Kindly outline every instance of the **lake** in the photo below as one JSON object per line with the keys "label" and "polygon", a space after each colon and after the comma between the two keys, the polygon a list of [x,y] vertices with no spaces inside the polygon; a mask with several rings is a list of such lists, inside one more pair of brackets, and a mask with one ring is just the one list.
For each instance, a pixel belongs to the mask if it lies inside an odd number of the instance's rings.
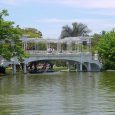
{"label": "lake", "polygon": [[34,74],[25,74],[9,75],[3,76],[0,80],[0,115],[115,115],[115,72],[63,72],[53,72],[55,73]]}

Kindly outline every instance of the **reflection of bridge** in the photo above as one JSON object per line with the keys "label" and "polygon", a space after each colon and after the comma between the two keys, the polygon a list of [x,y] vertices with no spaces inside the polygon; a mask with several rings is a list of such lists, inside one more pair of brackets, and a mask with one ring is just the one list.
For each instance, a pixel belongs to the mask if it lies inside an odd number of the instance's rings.
{"label": "reflection of bridge", "polygon": [[[100,71],[101,67],[101,65],[98,59],[98,55],[97,53],[93,55],[92,54],[90,51],[91,51],[91,38],[89,37],[68,37],[64,39],[59,40],[55,39],[50,39],[28,38],[24,37],[22,38],[23,46],[24,50],[31,55],[30,56],[30,57],[24,60],[24,73],[27,73],[27,65],[31,62],[33,62],[41,60],[64,60],[67,62],[68,68],[70,71],[71,69],[71,65],[74,64],[75,66],[76,71],[84,71],[84,67],[86,71]],[[14,74],[16,71],[16,66],[15,68],[16,63],[16,59],[14,59],[13,61],[13,65]]]}

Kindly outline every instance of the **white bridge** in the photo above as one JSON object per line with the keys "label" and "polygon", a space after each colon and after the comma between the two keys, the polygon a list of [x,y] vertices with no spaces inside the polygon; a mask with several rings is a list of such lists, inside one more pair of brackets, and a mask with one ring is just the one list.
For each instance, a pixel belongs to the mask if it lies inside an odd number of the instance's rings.
{"label": "white bridge", "polygon": [[45,60],[63,60],[67,61],[68,67],[68,69],[72,69],[69,67],[71,67],[71,63],[72,64],[76,65],[76,71],[84,71],[83,68],[84,65],[86,69],[88,71],[100,71],[102,65],[100,63],[97,57],[97,55],[91,56],[93,55],[89,52],[85,52],[69,53],[49,53],[45,52],[47,53],[44,52],[44,54],[42,53],[38,53],[35,51],[30,51],[28,52],[32,55],[30,57],[26,59],[24,63],[27,64],[34,61]]}
{"label": "white bridge", "polygon": [[[68,37],[64,39],[52,39],[34,38],[30,38],[24,37],[22,38],[23,46],[24,50],[29,54],[30,54],[30,57],[25,59],[24,60],[24,73],[27,73],[27,65],[32,62],[36,62],[42,60],[65,60],[67,63],[68,68],[69,72],[71,69],[71,65],[73,65],[74,63],[76,71],[84,71],[84,67],[85,69],[85,71],[100,71],[100,70],[102,66],[98,59],[98,54],[97,52],[93,53],[95,54],[91,53],[91,37]],[[16,73],[16,66],[15,68],[16,63],[18,63],[15,58],[14,58],[12,62],[14,66],[13,65],[14,73]]]}

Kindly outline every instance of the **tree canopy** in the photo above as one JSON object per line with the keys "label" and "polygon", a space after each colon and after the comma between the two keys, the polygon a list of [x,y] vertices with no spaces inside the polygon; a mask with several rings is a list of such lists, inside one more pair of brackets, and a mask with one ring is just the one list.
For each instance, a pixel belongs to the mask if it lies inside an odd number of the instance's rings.
{"label": "tree canopy", "polygon": [[22,33],[28,35],[29,38],[42,38],[42,33],[38,30],[35,28],[24,28],[26,29],[22,29]]}
{"label": "tree canopy", "polygon": [[6,59],[9,60],[13,57],[16,56],[20,59],[25,56],[24,50],[22,48],[22,44],[20,40],[21,34],[22,36],[21,30],[18,26],[14,27],[14,22],[10,21],[8,21],[4,20],[4,16],[8,16],[9,15],[7,10],[3,10],[1,11],[0,12],[0,56],[1,56]]}
{"label": "tree canopy", "polygon": [[65,37],[72,37],[83,36],[87,36],[88,35],[90,31],[88,27],[86,27],[88,26],[82,23],[79,23],[75,22],[73,23],[72,24],[72,29],[71,27],[67,25],[62,27],[62,29],[60,37],[62,39]]}
{"label": "tree canopy", "polygon": [[113,30],[109,32],[107,32],[101,36],[97,45],[97,49],[100,56],[100,58],[103,64],[104,64],[104,68],[107,69],[115,69],[115,31]]}

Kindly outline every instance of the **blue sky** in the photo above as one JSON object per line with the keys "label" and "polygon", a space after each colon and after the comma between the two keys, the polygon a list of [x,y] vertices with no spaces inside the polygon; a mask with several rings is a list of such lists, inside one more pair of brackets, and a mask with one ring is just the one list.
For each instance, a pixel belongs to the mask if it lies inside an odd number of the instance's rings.
{"label": "blue sky", "polygon": [[81,22],[87,25],[92,32],[91,34],[96,33],[98,33],[104,30],[108,31],[115,27],[115,0],[0,0],[0,10],[4,9],[8,9],[10,16],[6,19],[14,21],[16,25],[21,25],[19,26],[23,28],[28,27],[32,27],[36,28],[42,32],[44,38],[59,38],[61,32],[62,26],[67,25],[71,26],[72,22]]}

